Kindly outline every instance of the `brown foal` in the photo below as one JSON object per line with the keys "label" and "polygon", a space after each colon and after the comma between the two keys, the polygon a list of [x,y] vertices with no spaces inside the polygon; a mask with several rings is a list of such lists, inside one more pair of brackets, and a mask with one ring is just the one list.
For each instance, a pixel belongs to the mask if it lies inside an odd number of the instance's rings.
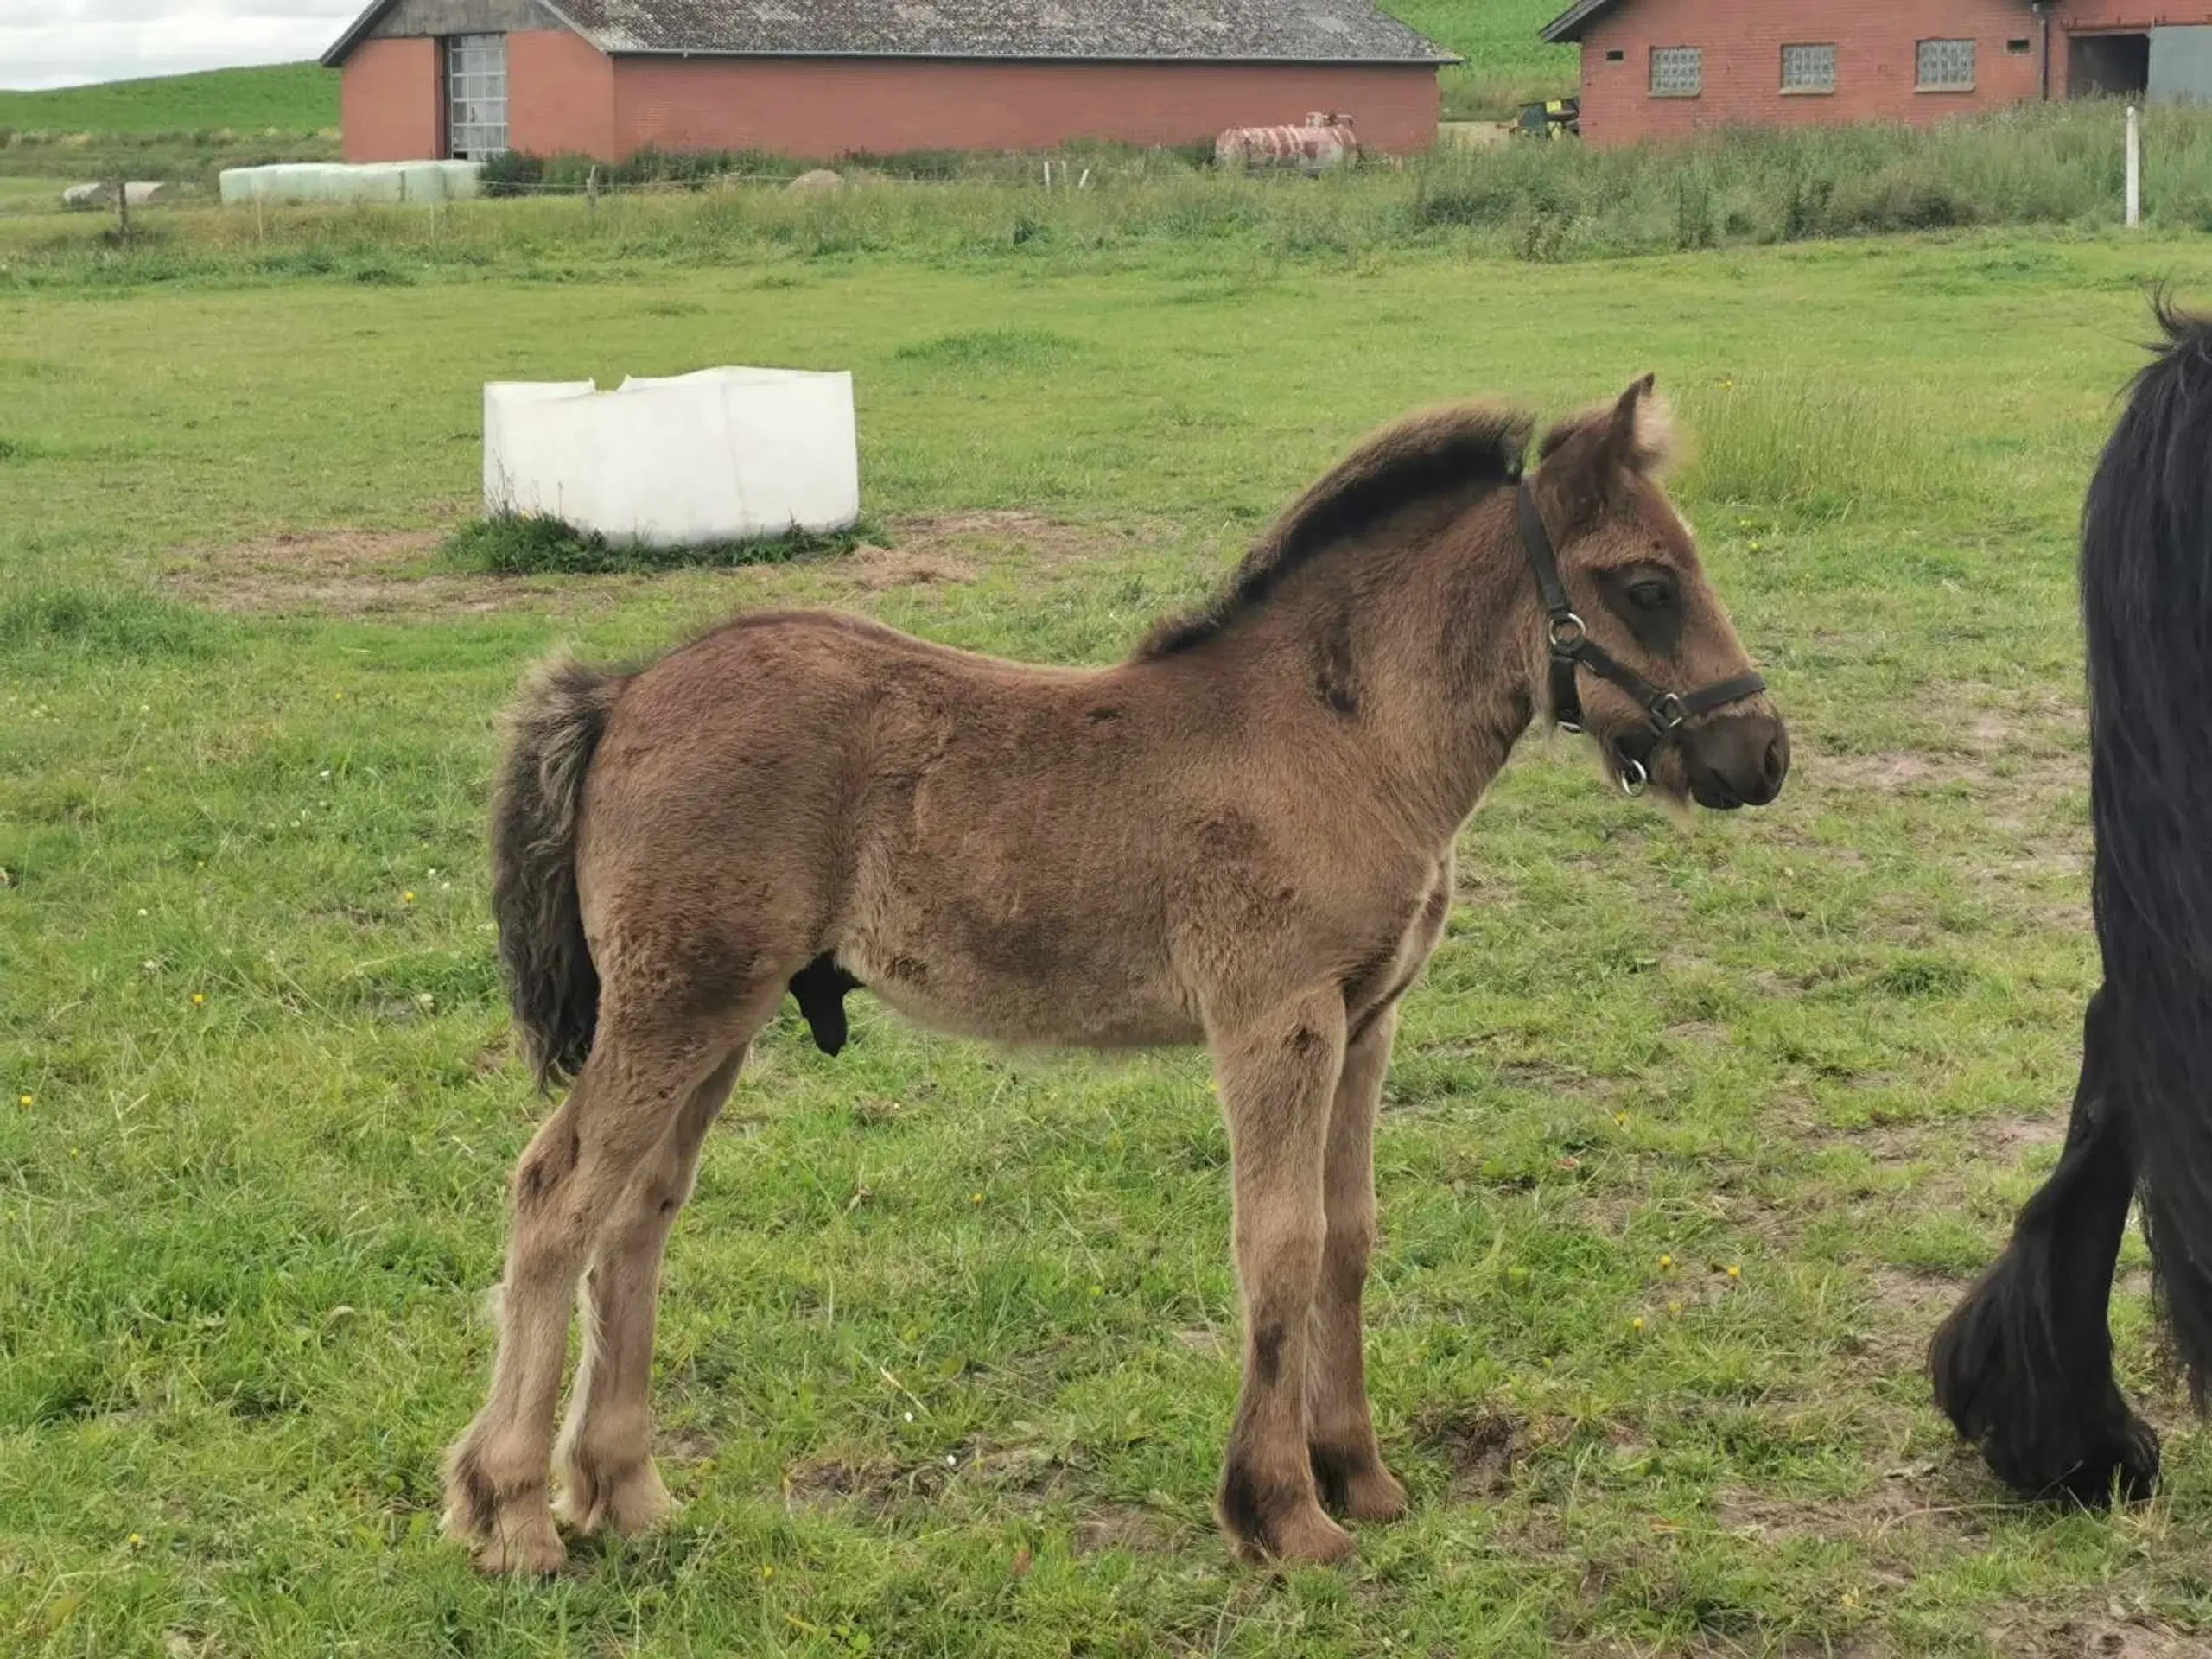
{"label": "brown foal", "polygon": [[[1010,1044],[1110,1046],[1205,1042],[1212,1055],[1232,1144],[1235,1254],[1245,1324],[1243,1389],[1217,1497],[1221,1522],[1250,1558],[1332,1561],[1353,1547],[1336,1519],[1391,1520],[1408,1500],[1380,1456],[1365,1389],[1361,1302],[1376,1223],[1370,1145],[1400,1000],[1436,947],[1452,899],[1454,837],[1539,709],[1592,735],[1617,781],[1721,808],[1773,799],[1788,766],[1787,738],[1656,475],[1668,444],[1648,378],[1612,404],[1553,429],[1525,481],[1526,417],[1480,405],[1420,414],[1370,438],[1290,509],[1205,612],[1159,626],[1132,660],[1099,670],[1026,666],[947,650],[848,615],[746,614],[636,672],[549,666],[518,700],[493,820],[496,911],[517,1015],[542,1081],[575,1080],[519,1160],[490,1399],[449,1456],[448,1525],[490,1570],[550,1571],[564,1559],[555,1513],[581,1532],[645,1529],[670,1507],[653,1465],[648,1395],[661,1255],[709,1131],[754,1036],[791,991],[828,1049],[843,1041],[841,996],[857,983],[926,1025]],[[565,1427],[554,1434],[571,1307],[581,1281],[586,1338]]]}

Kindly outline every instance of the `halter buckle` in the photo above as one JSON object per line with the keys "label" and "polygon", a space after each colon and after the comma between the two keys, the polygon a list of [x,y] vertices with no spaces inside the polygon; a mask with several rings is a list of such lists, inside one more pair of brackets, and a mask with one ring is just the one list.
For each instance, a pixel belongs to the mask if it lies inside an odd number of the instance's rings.
{"label": "halter buckle", "polygon": [[1666,690],[1655,699],[1649,706],[1649,714],[1654,728],[1662,734],[1671,732],[1683,724],[1688,716],[1684,701],[1679,693]]}
{"label": "halter buckle", "polygon": [[1646,791],[1649,782],[1649,773],[1643,764],[1632,757],[1616,755],[1618,772],[1618,782],[1624,794],[1631,799],[1639,797]]}
{"label": "halter buckle", "polygon": [[1580,616],[1571,610],[1550,620],[1548,633],[1549,645],[1554,654],[1567,654],[1578,650],[1587,638],[1586,626]]}

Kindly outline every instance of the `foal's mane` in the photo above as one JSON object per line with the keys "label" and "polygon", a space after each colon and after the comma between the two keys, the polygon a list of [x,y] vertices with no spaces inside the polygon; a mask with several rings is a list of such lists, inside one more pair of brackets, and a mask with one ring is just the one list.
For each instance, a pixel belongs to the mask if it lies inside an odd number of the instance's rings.
{"label": "foal's mane", "polygon": [[1528,415],[1493,404],[1464,403],[1416,414],[1372,435],[1300,497],[1243,559],[1226,587],[1202,609],[1157,622],[1138,649],[1138,660],[1155,659],[1190,650],[1218,637],[1238,619],[1266,602],[1279,584],[1329,548],[1375,526],[1409,505],[1452,491],[1489,491],[1517,481],[1533,426]]}

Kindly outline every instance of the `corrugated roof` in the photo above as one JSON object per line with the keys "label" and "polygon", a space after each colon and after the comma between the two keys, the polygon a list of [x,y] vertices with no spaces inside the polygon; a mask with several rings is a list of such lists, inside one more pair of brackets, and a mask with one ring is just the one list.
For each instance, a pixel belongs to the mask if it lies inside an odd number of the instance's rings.
{"label": "corrugated roof", "polygon": [[[548,8],[605,53],[670,54],[1100,60],[1187,60],[1329,63],[1458,61],[1452,54],[1364,0],[548,0]],[[377,0],[324,57],[325,63],[339,63],[391,0]]]}
{"label": "corrugated roof", "polygon": [[1620,3],[1620,0],[1578,0],[1576,3],[1545,26],[1541,32],[1544,41],[1556,43],[1580,41],[1584,25]]}

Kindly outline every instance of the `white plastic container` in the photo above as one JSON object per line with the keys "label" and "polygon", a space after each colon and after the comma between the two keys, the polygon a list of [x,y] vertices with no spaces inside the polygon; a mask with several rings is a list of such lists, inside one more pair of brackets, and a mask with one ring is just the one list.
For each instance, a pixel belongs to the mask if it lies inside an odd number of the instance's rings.
{"label": "white plastic container", "polygon": [[423,161],[349,166],[334,163],[296,163],[225,169],[219,175],[220,199],[225,202],[404,202],[420,205],[474,198],[480,194],[481,162],[465,161]]}
{"label": "white plastic container", "polygon": [[673,378],[627,379],[619,389],[601,392],[594,383],[492,383],[484,389],[484,492],[486,513],[543,514],[618,541],[680,546],[849,527],[860,513],[856,428],[850,374],[722,366]]}

